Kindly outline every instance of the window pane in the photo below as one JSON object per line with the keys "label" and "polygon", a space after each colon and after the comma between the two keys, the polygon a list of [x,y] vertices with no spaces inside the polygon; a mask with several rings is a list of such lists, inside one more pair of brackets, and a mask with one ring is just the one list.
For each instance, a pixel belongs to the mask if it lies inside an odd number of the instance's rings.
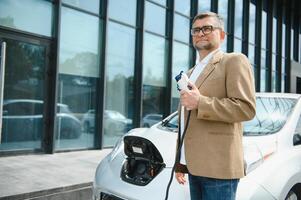
{"label": "window pane", "polygon": [[285,52],[285,44],[286,30],[286,26],[283,22],[282,27],[282,57],[286,57]]}
{"label": "window pane", "polygon": [[180,73],[182,71],[187,72],[190,67],[189,64],[189,46],[187,45],[181,44],[183,43],[174,42],[173,45],[173,55],[172,82],[172,111],[176,111],[178,106],[179,100],[179,92],[177,89],[176,81],[175,81],[174,77]]}
{"label": "window pane", "polygon": [[165,39],[151,34],[145,33],[144,38],[143,67],[143,83],[147,85],[160,86],[166,86],[166,74],[165,53]]}
{"label": "window pane", "polygon": [[234,52],[241,52],[242,42],[242,41],[236,38],[234,38]]}
{"label": "window pane", "polygon": [[301,27],[300,25],[300,29],[299,40],[299,61],[301,64]]}
{"label": "window pane", "polygon": [[262,48],[266,48],[266,40],[267,24],[267,13],[264,11],[262,11],[262,24],[261,29],[262,27],[261,42],[261,46]]}
{"label": "window pane", "polygon": [[255,47],[253,45],[249,44],[248,55],[248,57],[252,65],[253,64],[254,66],[255,59],[254,55]]}
{"label": "window pane", "polygon": [[281,92],[285,92],[285,76],[283,73],[281,76]]}
{"label": "window pane", "polygon": [[274,71],[272,71],[272,78],[271,76],[272,80],[272,84],[271,86],[272,88],[272,92],[276,92],[276,72]]}
{"label": "window pane", "polygon": [[256,12],[256,8],[254,4],[252,3],[250,3],[249,21],[249,42],[255,44],[255,22]]}
{"label": "window pane", "polygon": [[90,1],[84,0],[63,0],[63,3],[65,3],[73,6],[76,7],[92,12],[98,14],[99,12],[99,0],[88,0]]}
{"label": "window pane", "polygon": [[[228,10],[228,0],[219,0],[218,3],[218,11],[219,15],[223,17],[224,21],[224,29],[226,33],[227,31],[227,20],[228,12],[227,14]],[[223,51],[227,52],[227,36],[226,34],[225,38],[224,42],[223,42],[221,47]]]}
{"label": "window pane", "polygon": [[235,11],[236,9],[235,16],[235,26],[234,35],[237,37],[242,38],[242,22],[243,14],[242,16],[243,8],[243,1],[239,0],[235,0]]}
{"label": "window pane", "polygon": [[165,6],[166,6],[166,0],[152,0],[152,1],[162,5]]}
{"label": "window pane", "polygon": [[145,29],[162,35],[165,35],[165,16],[166,10],[161,7],[149,2],[146,2],[145,7]]}
{"label": "window pane", "polygon": [[272,43],[272,52],[275,53],[276,53],[276,45],[277,37],[276,39],[277,35],[277,20],[274,16],[273,18],[273,30],[272,34],[273,38]]}
{"label": "window pane", "polygon": [[225,36],[225,38],[221,45],[221,49],[225,52],[227,52],[227,36]]}
{"label": "window pane", "polygon": [[107,63],[106,67],[107,71],[106,78],[105,109],[104,118],[104,129],[103,146],[113,146],[116,142],[118,138],[132,128],[133,109],[134,105],[133,87],[134,65],[135,36],[135,29],[130,28],[113,22],[109,22],[108,27],[107,58]]}
{"label": "window pane", "polygon": [[164,105],[166,90],[166,78],[165,49],[165,39],[160,37],[145,33],[144,40],[144,45],[143,72],[143,107],[142,111],[143,113],[143,117],[149,114],[163,114]]}
{"label": "window pane", "polygon": [[260,83],[260,90],[261,92],[265,92],[267,90],[265,89],[266,83],[266,69],[264,68],[265,69],[261,69],[261,76],[260,80],[261,78]]}
{"label": "window pane", "polygon": [[27,0],[25,4],[23,0],[13,0],[15,1],[7,0],[0,0],[0,25],[12,28],[34,33],[47,36],[52,36],[53,22],[53,6],[51,2],[36,0]]}
{"label": "window pane", "polygon": [[291,30],[291,35],[290,50],[291,60],[294,60],[293,56],[294,58],[294,32],[293,28],[289,29]]}
{"label": "window pane", "polygon": [[127,23],[132,25],[135,26],[136,22],[136,0],[121,0],[123,1],[117,0],[109,0],[108,5],[109,3],[109,11],[108,13],[110,18]]}
{"label": "window pane", "polygon": [[[65,109],[69,116],[70,126],[65,128],[64,124],[68,123],[64,121],[63,114],[58,111],[56,119],[58,125],[56,138],[56,149],[89,148],[94,146],[94,132],[94,114],[90,114],[95,110],[96,87],[96,83],[99,76],[99,71],[98,62],[99,58],[98,43],[98,31],[99,21],[98,17],[91,16],[68,8],[63,7],[62,10],[61,35],[59,57],[60,58],[59,67],[58,100],[57,98],[58,107]],[[88,120],[91,127],[83,129],[81,126],[87,122]]]}
{"label": "window pane", "polygon": [[190,0],[175,0],[175,10],[179,12],[188,16],[190,16]]}
{"label": "window pane", "polygon": [[190,29],[190,22],[189,18],[184,17],[177,14],[173,15],[175,16],[174,21],[175,19],[174,26],[174,39],[187,43],[189,43]]}
{"label": "window pane", "polygon": [[198,11],[199,13],[207,11],[210,11],[211,9],[210,10],[211,6],[211,0],[199,0],[198,3]]}
{"label": "window pane", "polygon": [[227,31],[227,24],[228,8],[228,0],[219,0],[218,3],[218,12],[221,17],[222,15],[223,20],[224,18],[224,25],[226,33]]}

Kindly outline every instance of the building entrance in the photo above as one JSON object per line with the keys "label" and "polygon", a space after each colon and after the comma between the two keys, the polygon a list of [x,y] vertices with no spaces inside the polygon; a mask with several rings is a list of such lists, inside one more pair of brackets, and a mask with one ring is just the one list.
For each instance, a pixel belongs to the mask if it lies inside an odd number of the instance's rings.
{"label": "building entrance", "polygon": [[2,126],[0,136],[0,152],[10,151],[29,150],[42,151],[42,140],[44,136],[44,124],[45,111],[44,107],[45,85],[45,77],[48,60],[49,49],[50,45],[46,42],[42,42],[38,40],[22,38],[18,38],[17,36],[5,35],[0,33],[1,55],[0,95],[1,121]]}

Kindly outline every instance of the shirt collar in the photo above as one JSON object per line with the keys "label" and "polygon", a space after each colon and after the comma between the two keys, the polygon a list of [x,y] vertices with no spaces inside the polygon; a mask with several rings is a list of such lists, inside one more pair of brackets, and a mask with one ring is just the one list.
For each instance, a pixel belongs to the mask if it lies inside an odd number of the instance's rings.
{"label": "shirt collar", "polygon": [[202,65],[207,64],[208,64],[209,60],[213,57],[213,54],[219,50],[221,49],[219,48],[211,52],[204,58],[200,61],[199,60],[199,64],[204,64]]}

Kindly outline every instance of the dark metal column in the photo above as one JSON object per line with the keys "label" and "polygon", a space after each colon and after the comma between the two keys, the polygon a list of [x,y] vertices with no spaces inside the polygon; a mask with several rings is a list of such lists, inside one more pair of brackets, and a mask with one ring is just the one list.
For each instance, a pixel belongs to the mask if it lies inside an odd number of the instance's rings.
{"label": "dark metal column", "polygon": [[256,1],[256,13],[255,32],[255,81],[256,91],[259,92],[260,90],[260,78],[261,72],[260,74],[261,62],[261,27],[262,9],[262,2],[260,1]]}
{"label": "dark metal column", "polygon": [[249,18],[250,0],[243,0],[243,22],[242,27],[243,25],[242,34],[242,53],[248,56],[248,50],[249,42],[248,44],[249,38]]}
{"label": "dark metal column", "polygon": [[54,18],[55,30],[54,37],[55,37],[52,48],[54,53],[50,55],[50,65],[47,70],[46,83],[45,112],[45,123],[44,130],[45,136],[43,139],[43,146],[45,150],[45,153],[51,154],[54,153],[55,143],[55,135],[57,130],[56,125],[57,101],[57,95],[58,73],[59,61],[60,39],[61,15],[61,8],[62,4],[61,0],[57,0],[54,2],[55,8],[55,20]]}
{"label": "dark metal column", "polygon": [[228,12],[227,27],[228,31],[227,29],[228,34],[227,39],[227,52],[233,52],[234,46],[234,35],[235,17],[235,0],[228,0]]}
{"label": "dark metal column", "polygon": [[[272,70],[272,40],[274,36],[275,33],[273,33],[273,0],[266,0],[265,3],[266,3],[267,21],[267,32],[266,36],[262,36],[262,37],[266,37],[266,59],[265,63],[266,69],[266,86],[265,90],[268,92],[271,92]],[[263,43],[262,45],[264,45]]]}
{"label": "dark metal column", "polygon": [[167,117],[171,112],[172,108],[171,109],[172,93],[172,87],[173,79],[172,75],[173,53],[173,31],[174,25],[173,27],[174,21],[174,1],[172,0],[167,0],[167,4],[166,23],[166,35],[168,44],[167,57],[167,70],[166,93],[165,105],[163,113],[163,118]]}
{"label": "dark metal column", "polygon": [[137,27],[136,31],[135,52],[135,61],[134,82],[134,95],[135,99],[134,110],[133,127],[140,127],[141,120],[142,116],[142,108],[143,82],[142,84],[143,76],[143,47],[144,25],[143,23],[144,19],[144,14],[145,0],[141,0],[137,1],[137,6],[136,25]]}
{"label": "dark metal column", "polygon": [[100,9],[99,30],[99,64],[99,77],[97,80],[96,93],[96,97],[95,118],[95,130],[94,145],[96,149],[102,149],[103,123],[103,115],[105,107],[105,98],[106,78],[105,80],[106,74],[106,58],[105,54],[106,50],[107,26],[108,18],[107,14],[108,6],[108,0],[104,0],[100,2]]}

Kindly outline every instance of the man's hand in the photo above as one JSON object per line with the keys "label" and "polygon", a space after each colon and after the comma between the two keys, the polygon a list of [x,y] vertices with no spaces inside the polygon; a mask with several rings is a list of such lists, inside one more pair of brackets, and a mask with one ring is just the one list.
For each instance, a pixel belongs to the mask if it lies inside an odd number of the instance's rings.
{"label": "man's hand", "polygon": [[180,91],[180,97],[181,105],[185,107],[186,107],[187,110],[191,110],[199,108],[198,107],[198,103],[200,96],[199,90],[198,89],[193,83],[189,82],[189,86],[191,87],[191,90],[187,91],[183,90]]}
{"label": "man's hand", "polygon": [[184,173],[176,172],[175,174],[176,180],[177,178],[178,183],[184,185],[186,183],[185,174]]}

